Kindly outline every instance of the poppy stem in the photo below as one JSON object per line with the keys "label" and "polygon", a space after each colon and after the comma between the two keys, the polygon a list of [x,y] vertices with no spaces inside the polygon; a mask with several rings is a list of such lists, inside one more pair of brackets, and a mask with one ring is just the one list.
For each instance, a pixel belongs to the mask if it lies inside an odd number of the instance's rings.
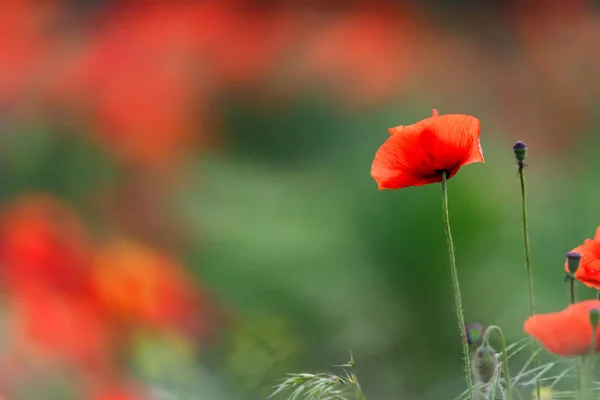
{"label": "poppy stem", "polygon": [[593,383],[594,358],[598,345],[598,325],[600,321],[600,310],[596,309],[589,310],[589,318],[592,329],[592,333],[588,353],[582,357],[582,362],[584,370],[584,382],[583,387],[586,399],[594,400],[594,396],[591,394]]}
{"label": "poppy stem", "polygon": [[464,317],[458,276],[455,258],[455,253],[451,231],[449,216],[447,182],[447,171],[441,171],[442,182],[442,209],[450,261],[451,274],[454,292],[455,307],[462,339],[463,349],[464,367],[468,389],[470,399],[475,400],[474,395],[468,343],[466,335],[466,327]]}
{"label": "poppy stem", "polygon": [[[583,396],[584,390],[582,376],[581,371],[582,367],[583,357],[576,357],[575,362],[577,380],[578,384],[579,394],[579,398],[583,400]],[[576,300],[575,285],[575,278],[569,275],[568,278],[569,282],[570,294],[570,304],[574,304]]]}
{"label": "poppy stem", "polygon": [[[530,260],[530,245],[528,229],[528,223],[525,180],[524,171],[525,165],[522,160],[518,164],[518,173],[520,181],[522,214],[522,227],[524,244],[525,258],[525,263],[528,285],[529,307],[530,316],[534,315],[535,311],[534,305],[533,280],[532,270]],[[534,339],[533,344],[534,359],[533,360],[534,368],[539,367],[539,360],[536,353],[538,348],[537,342]],[[541,400],[541,387],[537,377],[535,382],[536,388],[536,398]]]}
{"label": "poppy stem", "polygon": [[587,400],[594,400],[595,398],[592,393],[593,377],[593,370],[594,366],[593,353],[590,353],[582,364],[583,364],[584,375],[584,379],[582,379],[581,389],[581,393],[580,398]]}
{"label": "poppy stem", "polygon": [[600,290],[597,290],[596,296],[596,300],[599,300],[600,298]]}
{"label": "poppy stem", "polygon": [[582,362],[583,358],[581,356],[577,357],[575,361],[576,365],[576,372],[578,383],[579,395],[578,399],[583,399],[584,390],[582,377],[581,376]]}
{"label": "poppy stem", "polygon": [[497,332],[500,339],[501,348],[502,352],[502,364],[503,372],[506,383],[506,400],[511,400],[511,386],[509,370],[508,365],[508,356],[506,348],[506,343],[505,338],[502,331],[497,325],[492,325],[487,327],[484,335],[484,342],[489,342],[489,337],[493,331]]}
{"label": "poppy stem", "polygon": [[574,304],[576,300],[575,285],[575,278],[571,277],[569,278],[570,288],[570,303],[573,304]]}

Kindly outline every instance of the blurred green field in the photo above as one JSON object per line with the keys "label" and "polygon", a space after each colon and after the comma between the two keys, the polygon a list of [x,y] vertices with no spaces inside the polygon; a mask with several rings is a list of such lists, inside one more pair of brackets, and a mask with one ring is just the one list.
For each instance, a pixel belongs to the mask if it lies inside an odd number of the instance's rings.
{"label": "blurred green field", "polygon": [[[450,213],[466,319],[502,326],[510,343],[525,337],[521,327],[528,313],[517,169],[511,147],[517,139],[530,145],[526,171],[536,307],[541,313],[562,309],[569,301],[563,264],[565,253],[593,235],[600,222],[598,181],[600,120],[593,105],[598,96],[597,56],[591,50],[600,27],[598,10],[585,2],[554,2],[532,14],[530,1],[501,6],[497,14],[482,6],[447,10],[416,2],[301,6],[291,1],[279,6],[249,2],[209,2],[198,6],[131,4],[56,2],[55,6],[15,0],[3,5],[10,34],[0,41],[0,106],[0,197],[5,215],[25,197],[46,193],[77,215],[95,246],[127,237],[170,259],[201,298],[174,319],[156,325],[126,318],[101,322],[111,328],[110,361],[93,367],[46,356],[45,331],[15,339],[12,318],[32,293],[15,283],[15,270],[21,279],[45,284],[40,277],[12,262],[3,238],[0,254],[2,275],[2,327],[7,340],[0,350],[0,391],[10,399],[96,399],[265,399],[288,372],[322,372],[347,361],[349,348],[357,361],[357,373],[369,399],[452,399],[463,390],[460,338],[454,311],[439,185],[380,192],[370,175],[371,161],[391,126],[410,124],[429,116],[433,107],[445,113],[466,113],[479,117],[485,164],[468,165],[449,181]],[[160,293],[150,279],[148,301],[157,308],[177,297],[177,286]],[[143,294],[115,281],[133,304]],[[146,264],[133,262],[138,280],[146,280]],[[19,254],[26,258],[40,244],[31,239]],[[135,387],[134,394],[109,394],[112,387]],[[594,291],[581,289],[580,298],[593,298]],[[83,262],[82,270],[94,270],[93,262]]]}

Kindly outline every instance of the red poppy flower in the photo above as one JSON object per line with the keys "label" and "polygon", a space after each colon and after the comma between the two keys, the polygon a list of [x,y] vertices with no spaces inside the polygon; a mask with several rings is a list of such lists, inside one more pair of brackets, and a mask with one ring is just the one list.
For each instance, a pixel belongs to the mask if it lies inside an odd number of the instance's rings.
{"label": "red poppy flower", "polygon": [[175,261],[162,254],[135,242],[122,240],[110,243],[100,248],[95,258],[92,278],[100,300],[109,314],[121,320],[133,323],[143,323],[156,327],[172,326],[185,327],[195,318],[202,319],[205,314],[205,301],[199,288],[191,284],[190,279]]}
{"label": "red poppy flower", "polygon": [[[575,278],[586,285],[600,290],[600,227],[598,227],[595,234],[594,239],[586,239],[583,244],[582,244],[571,251],[579,253],[582,255],[579,266],[575,274]],[[569,272],[568,261],[564,263],[566,271]]]}
{"label": "red poppy flower", "polygon": [[441,172],[446,170],[448,179],[455,175],[462,166],[476,162],[484,162],[480,141],[480,123],[477,118],[467,115],[456,114],[438,115],[437,110],[433,110],[433,116],[408,126],[399,126],[388,129],[391,136],[378,150],[372,165],[371,174],[378,184],[380,189],[397,189],[412,186],[419,186],[442,181]]}
{"label": "red poppy flower", "polygon": [[30,286],[27,292],[11,297],[11,317],[8,325],[19,346],[36,359],[67,360],[92,369],[105,363],[110,352],[111,340],[110,330],[99,316],[94,304],[41,286]]}
{"label": "red poppy flower", "polygon": [[85,228],[76,214],[66,205],[51,197],[42,195],[30,195],[16,201],[0,214],[0,276],[7,292],[26,291],[31,284],[45,284],[60,291],[87,296],[90,284],[86,269],[89,255],[89,245]]}
{"label": "red poppy flower", "polygon": [[[590,311],[594,309],[600,310],[600,300],[588,300],[571,305],[562,311],[545,314],[536,314],[528,318],[524,325],[524,331],[528,334],[538,339],[547,350],[561,356],[570,356],[584,354],[588,352],[590,348],[592,336],[592,328],[589,317]],[[599,341],[600,333],[600,329],[596,335],[596,351],[600,351],[600,345]]]}

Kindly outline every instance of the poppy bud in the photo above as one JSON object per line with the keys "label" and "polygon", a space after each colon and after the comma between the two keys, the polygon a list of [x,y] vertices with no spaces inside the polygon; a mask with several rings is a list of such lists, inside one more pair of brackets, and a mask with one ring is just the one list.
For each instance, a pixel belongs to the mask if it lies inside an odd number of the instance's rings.
{"label": "poppy bud", "polygon": [[573,251],[570,252],[566,254],[566,255],[568,263],[568,267],[570,276],[573,277],[575,274],[579,266],[582,255],[580,253]]}
{"label": "poppy bud", "polygon": [[472,360],[473,372],[475,379],[478,383],[489,383],[492,379],[497,366],[497,361],[494,349],[489,345],[480,345],[472,356]]}
{"label": "poppy bud", "polygon": [[477,346],[481,345],[486,328],[484,324],[478,322],[466,324],[465,330],[467,342],[469,345],[473,345]]}
{"label": "poppy bud", "polygon": [[518,141],[513,147],[514,154],[516,159],[519,163],[521,163],[525,160],[527,153],[527,148],[526,144],[521,141]]}

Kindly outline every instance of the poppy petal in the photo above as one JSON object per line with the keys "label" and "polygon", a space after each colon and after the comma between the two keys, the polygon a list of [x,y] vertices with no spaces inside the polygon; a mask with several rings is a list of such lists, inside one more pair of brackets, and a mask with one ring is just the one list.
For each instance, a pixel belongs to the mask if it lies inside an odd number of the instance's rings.
{"label": "poppy petal", "polygon": [[[539,340],[545,348],[554,353],[561,356],[572,356],[587,353],[590,348],[592,337],[592,327],[589,320],[589,312],[593,309],[600,309],[600,301],[596,300],[587,300],[572,305],[561,311],[552,313],[534,315],[528,318],[524,325],[524,331]],[[595,350],[599,351],[598,341],[599,331],[596,337],[596,343]]]}
{"label": "poppy petal", "polygon": [[479,120],[471,116],[456,114],[439,116],[434,111],[434,116],[408,126],[399,126],[389,129],[390,136],[379,149],[376,154],[372,165],[371,174],[378,184],[380,189],[396,189],[412,186],[418,186],[441,181],[441,171],[447,171],[450,179],[463,165],[475,162],[483,162],[483,157],[479,140],[480,130]]}
{"label": "poppy petal", "polygon": [[404,126],[395,126],[397,127],[389,128],[388,131],[390,135],[393,135],[400,132],[404,129]]}
{"label": "poppy petal", "polygon": [[485,161],[483,155],[480,139],[478,137],[477,142],[477,148],[473,147],[469,156],[463,163],[462,166],[467,165],[469,164],[478,162],[485,163]]}
{"label": "poppy petal", "polygon": [[526,333],[537,338],[544,346],[549,351],[561,356],[571,356],[585,353],[589,348],[589,343],[591,336],[591,327],[587,318],[582,320],[575,315],[571,315],[557,316],[553,314],[539,314],[528,318],[524,326],[524,329]]}
{"label": "poppy petal", "polygon": [[385,189],[397,189],[412,186],[416,186],[424,184],[419,177],[411,173],[411,143],[415,142],[417,132],[413,130],[412,132],[404,132],[401,134],[392,134],[379,149],[372,164],[371,175],[377,181],[380,190]]}
{"label": "poppy petal", "polygon": [[[600,290],[600,259],[592,254],[586,253],[582,258],[580,264],[580,268],[576,271],[575,277],[581,282],[587,286]],[[594,242],[598,245],[594,247],[600,248],[600,243]]]}
{"label": "poppy petal", "polygon": [[424,120],[426,123],[420,136],[421,147],[435,155],[435,168],[440,169],[452,170],[452,166],[460,166],[475,162],[484,162],[480,144],[480,124],[479,120],[472,116],[457,114],[449,114],[435,117]]}
{"label": "poppy petal", "polygon": [[413,160],[416,154],[421,154],[420,150],[416,145],[418,138],[418,130],[412,129],[412,125],[408,127],[404,127],[402,134],[392,134],[381,146],[375,155],[371,169],[371,176],[377,181],[380,190],[387,189],[399,189],[411,186],[418,186],[438,181],[439,183],[440,177],[435,175],[428,177],[423,177],[420,171],[427,170],[435,171],[431,165],[427,165],[428,160],[424,157],[420,157],[420,165],[416,166]]}

